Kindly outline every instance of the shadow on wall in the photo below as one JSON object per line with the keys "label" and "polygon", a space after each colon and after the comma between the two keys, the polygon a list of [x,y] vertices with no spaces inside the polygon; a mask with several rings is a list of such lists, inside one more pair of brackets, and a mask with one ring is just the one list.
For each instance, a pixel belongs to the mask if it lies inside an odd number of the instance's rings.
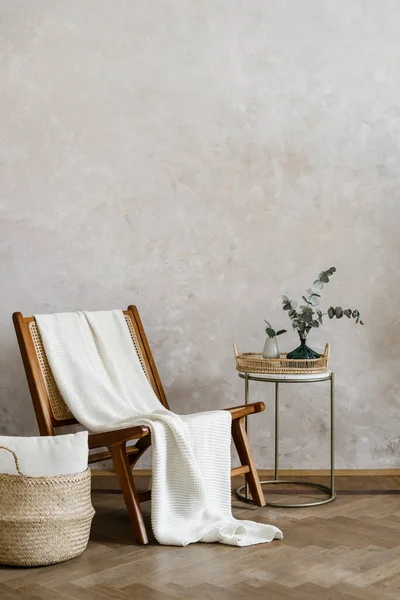
{"label": "shadow on wall", "polygon": [[[4,396],[0,402],[0,434],[7,435],[35,435],[39,433],[30,393],[16,337],[13,331],[14,337],[10,336],[8,340],[3,340],[3,353],[3,359],[1,365],[1,388]],[[232,406],[242,404],[244,400],[242,394],[237,394],[230,384],[217,377],[197,378],[185,382],[186,376],[179,378],[165,390],[171,410],[183,414],[222,409]],[[58,433],[68,433],[64,428],[59,428]],[[167,385],[162,381],[165,389]],[[183,405],[184,409],[178,409]]]}
{"label": "shadow on wall", "polygon": [[[220,378],[211,376],[204,379],[192,378],[194,379],[185,383],[185,381],[174,383],[166,390],[167,400],[171,410],[180,414],[185,414],[223,409],[244,403],[244,398],[242,394],[237,394],[231,385]],[[180,406],[184,406],[184,409],[179,409]]]}
{"label": "shadow on wall", "polygon": [[2,339],[2,348],[3,354],[1,364],[0,385],[2,394],[2,398],[0,402],[0,433],[4,435],[38,435],[38,429],[31,398],[17,341],[14,334],[14,340],[11,336],[7,339]]}

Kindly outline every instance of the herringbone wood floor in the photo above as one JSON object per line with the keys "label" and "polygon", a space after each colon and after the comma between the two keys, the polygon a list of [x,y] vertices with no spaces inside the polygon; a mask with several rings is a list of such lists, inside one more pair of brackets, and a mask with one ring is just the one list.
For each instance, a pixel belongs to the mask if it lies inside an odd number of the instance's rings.
{"label": "herringbone wood floor", "polygon": [[[120,493],[94,491],[93,502],[97,511],[88,548],[81,557],[56,566],[34,569],[14,569],[0,568],[0,600],[30,599],[53,600],[171,600],[176,599],[253,600],[400,600],[400,496],[395,494],[342,494],[333,504],[309,509],[290,509],[254,508],[233,500],[234,513],[237,517],[254,519],[275,524],[284,530],[284,540],[247,548],[233,548],[228,546],[197,544],[185,548],[161,547],[153,541],[149,547],[140,547],[133,542],[128,520]],[[367,481],[356,478],[351,481],[337,482],[343,487],[355,486],[359,489],[388,491],[400,489],[398,478],[371,478]],[[149,515],[149,503],[145,503],[145,512]]]}

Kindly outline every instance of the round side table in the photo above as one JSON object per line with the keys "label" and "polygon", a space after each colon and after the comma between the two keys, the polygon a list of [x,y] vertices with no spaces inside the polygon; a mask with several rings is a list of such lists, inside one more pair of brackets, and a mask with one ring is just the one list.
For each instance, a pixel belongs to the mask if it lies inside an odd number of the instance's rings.
{"label": "round side table", "polygon": [[[275,447],[274,480],[260,481],[261,485],[277,485],[281,484],[290,485],[304,485],[322,490],[329,494],[328,498],[318,501],[303,503],[279,503],[267,502],[266,506],[294,508],[316,506],[332,502],[336,498],[334,474],[334,373],[330,371],[317,374],[255,374],[239,372],[238,374],[240,378],[244,379],[245,385],[245,404],[249,403],[249,382],[254,381],[275,383]],[[331,426],[330,449],[330,486],[314,483],[309,481],[287,480],[279,478],[279,392],[281,383],[304,383],[323,382],[325,381],[330,382],[330,416]],[[253,503],[253,501],[249,496],[247,484],[236,489],[236,496],[241,500],[248,503]],[[247,429],[247,418],[246,420],[246,431]]]}

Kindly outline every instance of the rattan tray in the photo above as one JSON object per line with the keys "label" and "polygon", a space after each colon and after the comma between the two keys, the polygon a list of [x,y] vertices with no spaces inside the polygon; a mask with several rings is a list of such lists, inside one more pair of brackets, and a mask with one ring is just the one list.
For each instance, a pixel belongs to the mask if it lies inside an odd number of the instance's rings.
{"label": "rattan tray", "polygon": [[279,358],[264,358],[262,353],[237,353],[236,344],[233,344],[236,361],[236,370],[243,372],[254,373],[297,374],[322,373],[328,371],[328,362],[330,351],[329,344],[326,344],[324,352],[318,359],[309,359],[295,360],[286,358],[286,353],[282,353]]}

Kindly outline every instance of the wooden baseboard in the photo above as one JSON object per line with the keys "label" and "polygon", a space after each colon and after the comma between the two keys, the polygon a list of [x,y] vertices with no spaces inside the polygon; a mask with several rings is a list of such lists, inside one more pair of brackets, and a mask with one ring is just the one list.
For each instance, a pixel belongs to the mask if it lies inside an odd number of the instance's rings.
{"label": "wooden baseboard", "polygon": [[[342,477],[357,477],[380,476],[400,476],[400,468],[384,468],[380,469],[335,469],[335,476]],[[282,476],[297,477],[295,476],[304,477],[319,477],[330,476],[330,469],[281,469],[278,473]],[[272,477],[274,473],[273,469],[260,469],[258,471],[261,478],[266,477]]]}
{"label": "wooden baseboard", "polygon": [[[379,469],[336,469],[334,474],[338,477],[345,477],[394,476],[400,476],[400,468],[383,468]],[[279,473],[281,477],[325,477],[330,475],[330,471],[327,469],[281,469]],[[100,469],[92,469],[92,476],[115,476],[115,472],[112,470]],[[274,473],[273,469],[259,469],[258,472],[261,479],[273,477]],[[135,469],[134,472],[135,476],[140,477],[151,477],[151,469]]]}

